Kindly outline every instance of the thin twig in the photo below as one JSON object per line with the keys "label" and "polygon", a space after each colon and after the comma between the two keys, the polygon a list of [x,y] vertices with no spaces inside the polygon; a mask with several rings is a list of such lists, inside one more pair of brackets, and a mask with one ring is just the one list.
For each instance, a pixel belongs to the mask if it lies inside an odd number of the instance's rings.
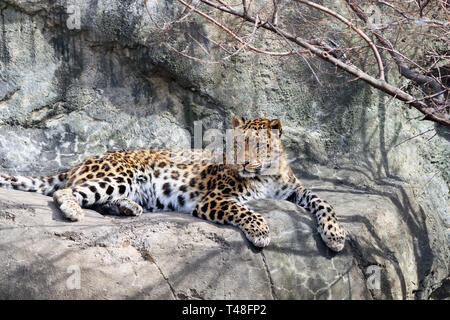
{"label": "thin twig", "polygon": [[443,90],[443,91],[435,93],[431,95],[426,96],[419,98],[417,98],[411,101],[406,101],[405,103],[409,104],[416,101],[421,101],[423,100],[432,98],[441,94],[448,91],[449,90]]}
{"label": "thin twig", "polygon": [[[285,41],[297,55],[301,57],[306,63],[314,76],[319,85],[322,86],[322,84],[314,70],[310,64],[304,56],[299,52],[297,48],[295,48],[292,44],[278,29],[278,28],[268,23],[268,24],[274,28],[274,29]],[[308,50],[304,50],[303,53],[309,53],[309,51]]]}
{"label": "thin twig", "polygon": [[210,55],[210,54],[206,48],[197,40],[190,34],[187,34],[189,38],[190,37],[209,57]]}
{"label": "thin twig", "polygon": [[[206,19],[211,22],[218,27],[223,30],[230,35],[236,40],[242,44],[245,44],[245,41],[238,36],[234,33],[228,28],[210,16],[192,6],[183,0],[176,0],[193,11],[202,16]],[[285,56],[292,55],[292,52],[273,52],[261,50],[250,45],[246,45],[249,49],[258,53],[274,56]],[[253,23],[254,21],[256,19],[253,19]]]}
{"label": "thin twig", "polygon": [[395,148],[400,145],[415,138],[420,136],[428,132],[435,130],[434,128],[431,128],[427,130],[411,137],[399,143],[392,147]]}
{"label": "thin twig", "polygon": [[275,26],[279,25],[278,24],[278,0],[273,0],[273,7],[274,7],[272,15],[272,24]]}
{"label": "thin twig", "polygon": [[[252,33],[250,36],[248,41],[246,42],[239,48],[234,52],[223,58],[217,61],[209,61],[194,57],[185,53],[175,49],[175,48],[168,44],[166,44],[169,48],[173,50],[179,54],[186,57],[199,62],[211,64],[218,64],[223,62],[227,60],[236,55],[248,46],[253,39],[256,33],[259,20],[258,16],[257,15],[256,19]],[[210,55],[206,49],[197,41],[190,35],[189,34],[187,35],[196,42],[209,57]]]}

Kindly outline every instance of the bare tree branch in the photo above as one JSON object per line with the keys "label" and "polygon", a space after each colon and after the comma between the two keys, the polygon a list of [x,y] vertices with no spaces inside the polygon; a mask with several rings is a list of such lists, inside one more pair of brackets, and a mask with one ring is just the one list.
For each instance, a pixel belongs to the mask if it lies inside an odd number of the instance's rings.
{"label": "bare tree branch", "polygon": [[[176,0],[194,12],[202,16],[206,19],[213,23],[215,25],[223,30],[230,35],[236,40],[242,44],[246,44],[244,40],[242,39],[227,27],[208,15],[192,6],[183,0]],[[249,49],[258,53],[275,56],[281,56],[292,55],[292,52],[272,52],[261,50],[250,45],[246,45]],[[257,22],[257,18],[253,18],[251,22],[253,23]],[[229,9],[224,7],[220,7],[231,11],[233,11]],[[206,1],[202,1],[200,2],[204,2]]]}
{"label": "bare tree branch", "polygon": [[[422,86],[427,86],[431,87],[434,93],[442,92],[442,94],[435,96],[436,102],[440,104],[444,104],[444,94],[446,91],[434,78],[429,76],[412,71],[404,62],[404,56],[399,53],[394,47],[390,41],[385,37],[381,31],[377,30],[371,30],[376,37],[380,43],[388,49],[388,53],[392,56],[397,65],[399,69],[400,74]],[[366,23],[368,19],[367,16],[358,4],[353,0],[347,0],[349,5],[358,16]]]}
{"label": "bare tree branch", "polygon": [[[386,0],[381,1],[392,6],[388,8],[389,20],[381,26],[373,27],[368,22],[368,16],[355,0],[346,0],[349,18],[315,2],[304,0],[294,0],[293,2],[305,5],[313,10],[317,9],[317,13],[296,9],[288,11],[291,18],[285,21],[281,15],[277,0],[273,0],[270,8],[255,5],[253,0],[230,4],[224,0],[199,0],[199,4],[195,7],[186,0],[176,0],[190,12],[196,13],[218,28],[240,45],[229,57],[246,50],[274,56],[297,54],[305,60],[316,80],[321,83],[316,73],[304,55],[315,56],[354,77],[365,82],[371,86],[388,94],[394,99],[400,100],[420,111],[424,116],[423,120],[430,120],[450,128],[450,112],[447,98],[449,94],[448,85],[450,81],[450,68],[444,67],[443,62],[448,61],[449,54],[438,47],[428,47],[418,59],[411,58],[400,50],[402,46],[407,48],[408,43],[403,44],[405,35],[409,35],[410,21],[420,15],[427,28],[441,28],[445,32],[447,24],[441,21],[442,14],[432,15],[433,19],[429,19],[425,16],[438,9],[428,5],[428,1],[421,1],[402,3]],[[324,22],[323,14],[339,21],[348,26],[359,37],[353,37],[347,33],[333,29],[334,34],[341,34],[347,45],[343,47],[336,41],[326,35]],[[383,70],[393,63],[398,67],[400,75],[411,81],[399,87],[387,82]],[[269,43],[285,48],[287,44],[291,51],[274,51],[256,47],[250,43],[257,31],[260,36],[265,35]],[[433,39],[443,44],[447,40],[433,29],[420,29],[420,24],[415,30],[416,34]],[[369,74],[372,64],[378,67],[378,78]],[[383,61],[379,50],[387,51],[391,60]],[[306,37],[307,32],[314,29],[319,30],[319,36]],[[236,28],[236,19],[226,19],[226,15],[241,19],[242,23]],[[298,24],[304,22],[301,34],[295,31]],[[374,57],[376,64],[364,62]],[[360,68],[358,64],[366,65],[368,72]],[[369,37],[373,35],[378,43],[377,46]],[[355,21],[360,21],[366,29],[359,27]],[[357,42],[362,40],[368,45],[364,46]],[[367,0],[367,3],[380,3],[373,0]],[[441,0],[437,0],[441,6],[445,6]],[[220,43],[214,42],[221,48],[225,49]],[[393,40],[386,37],[387,31]],[[442,11],[447,14],[446,6]],[[291,16],[294,11],[298,16]],[[286,2],[281,9],[285,10]],[[363,60],[358,63],[357,57]],[[252,24],[252,32],[248,29]],[[305,25],[310,29],[303,29]],[[371,51],[373,55],[366,54]]]}
{"label": "bare tree branch", "polygon": [[310,1],[304,0],[294,0],[294,1],[302,3],[319,10],[325,13],[334,17],[345,24],[356,32],[360,36],[366,41],[371,48],[376,58],[378,64],[379,74],[379,79],[383,80],[385,79],[384,72],[384,68],[382,60],[380,55],[376,47],[370,38],[361,30],[354,25],[347,19],[341,15],[325,7]]}

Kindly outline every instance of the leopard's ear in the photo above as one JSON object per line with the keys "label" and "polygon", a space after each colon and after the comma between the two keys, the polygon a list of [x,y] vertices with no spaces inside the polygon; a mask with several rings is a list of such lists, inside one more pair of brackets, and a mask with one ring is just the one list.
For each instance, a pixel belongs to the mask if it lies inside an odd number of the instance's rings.
{"label": "leopard's ear", "polygon": [[233,116],[232,120],[232,124],[233,128],[239,127],[239,126],[243,125],[245,121],[244,118],[243,118],[239,116]]}
{"label": "leopard's ear", "polygon": [[273,130],[278,130],[279,132],[280,137],[282,132],[282,128],[281,121],[278,119],[274,119],[270,121],[270,128]]}

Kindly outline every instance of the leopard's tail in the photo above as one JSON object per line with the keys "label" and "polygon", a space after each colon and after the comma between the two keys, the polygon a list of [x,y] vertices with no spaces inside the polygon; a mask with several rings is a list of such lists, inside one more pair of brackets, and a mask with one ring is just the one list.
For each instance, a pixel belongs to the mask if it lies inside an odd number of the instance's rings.
{"label": "leopard's tail", "polygon": [[67,172],[65,172],[52,176],[41,176],[37,177],[23,176],[17,176],[2,174],[0,174],[0,188],[12,189],[31,192],[35,192],[46,195],[50,196],[57,190],[64,187],[66,183],[67,177]]}

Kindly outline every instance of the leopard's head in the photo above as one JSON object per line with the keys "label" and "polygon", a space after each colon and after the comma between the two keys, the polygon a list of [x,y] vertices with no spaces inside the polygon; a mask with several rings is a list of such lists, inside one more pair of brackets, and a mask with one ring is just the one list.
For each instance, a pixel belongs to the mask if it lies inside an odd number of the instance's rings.
{"label": "leopard's head", "polygon": [[246,120],[238,116],[233,116],[232,123],[234,130],[234,163],[239,174],[244,177],[254,177],[257,175],[277,175],[283,166],[284,154],[281,142],[282,127],[280,119],[271,120],[264,118],[257,118]]}

